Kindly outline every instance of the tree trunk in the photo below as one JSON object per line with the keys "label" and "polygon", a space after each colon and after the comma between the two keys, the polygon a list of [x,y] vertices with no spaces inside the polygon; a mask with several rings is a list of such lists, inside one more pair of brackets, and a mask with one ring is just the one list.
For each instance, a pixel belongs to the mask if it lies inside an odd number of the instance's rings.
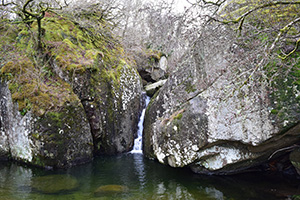
{"label": "tree trunk", "polygon": [[37,18],[38,27],[38,31],[37,44],[37,49],[38,53],[42,53],[42,31],[41,22],[42,18]]}

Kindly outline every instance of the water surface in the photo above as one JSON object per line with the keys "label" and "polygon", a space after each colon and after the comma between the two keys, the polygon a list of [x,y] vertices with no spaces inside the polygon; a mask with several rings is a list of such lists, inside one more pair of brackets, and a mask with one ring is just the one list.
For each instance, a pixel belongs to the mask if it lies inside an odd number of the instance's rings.
{"label": "water surface", "polygon": [[[92,163],[76,167],[66,170],[59,170],[49,171],[37,168],[27,167],[22,166],[12,163],[0,163],[0,200],[17,200],[21,199],[30,200],[72,200],[123,199],[152,199],[158,200],[186,199],[191,200],[195,199],[204,200],[268,200],[287,199],[293,195],[300,194],[298,189],[300,185],[300,180],[283,178],[279,176],[269,176],[256,173],[233,176],[205,176],[194,174],[188,170],[184,169],[174,169],[144,158],[142,154],[125,154],[120,156],[96,158]],[[36,185],[43,184],[41,177],[59,174],[74,178],[78,181],[78,185],[71,190],[55,192],[43,191],[36,189]],[[125,192],[101,194],[94,194],[98,187],[106,185],[120,185],[129,189]],[[74,184],[70,182],[64,184]]]}

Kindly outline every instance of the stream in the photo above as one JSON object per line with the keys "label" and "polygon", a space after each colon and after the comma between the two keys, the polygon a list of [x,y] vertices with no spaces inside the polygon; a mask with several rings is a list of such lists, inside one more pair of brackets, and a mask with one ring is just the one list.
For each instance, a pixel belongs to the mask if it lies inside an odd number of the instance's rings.
{"label": "stream", "polygon": [[[127,199],[149,199],[154,200],[163,199],[167,200],[171,199],[206,200],[270,200],[289,199],[296,194],[300,194],[300,181],[286,178],[276,175],[271,176],[266,174],[254,173],[243,174],[232,176],[206,176],[194,174],[189,170],[185,169],[177,169],[168,167],[151,160],[144,158],[142,154],[131,154],[130,153],[117,156],[112,156],[98,157],[91,163],[66,170],[55,170],[51,171],[38,168],[22,166],[11,162],[0,163],[0,200],[66,200]],[[119,192],[96,193],[97,188],[108,185],[114,185],[126,187],[126,190]],[[59,183],[63,180],[63,184]]]}

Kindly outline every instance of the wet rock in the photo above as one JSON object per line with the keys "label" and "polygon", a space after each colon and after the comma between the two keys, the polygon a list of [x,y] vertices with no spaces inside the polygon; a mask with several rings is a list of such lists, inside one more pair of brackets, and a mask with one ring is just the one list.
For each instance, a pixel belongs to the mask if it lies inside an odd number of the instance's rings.
{"label": "wet rock", "polygon": [[79,185],[79,184],[76,178],[69,175],[50,175],[48,176],[34,177],[32,180],[32,185],[31,183],[32,188],[40,192],[47,194],[52,194],[69,191],[75,190]]}
{"label": "wet rock", "polygon": [[109,195],[120,194],[125,193],[129,191],[129,188],[127,186],[119,185],[103,185],[105,186],[101,186],[95,190],[94,194],[96,195],[94,196],[105,196]]}

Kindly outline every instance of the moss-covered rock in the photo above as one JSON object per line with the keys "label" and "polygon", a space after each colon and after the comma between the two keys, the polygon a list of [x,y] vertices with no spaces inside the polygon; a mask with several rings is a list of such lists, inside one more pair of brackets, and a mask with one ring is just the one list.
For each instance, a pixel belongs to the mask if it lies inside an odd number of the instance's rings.
{"label": "moss-covered rock", "polygon": [[[131,66],[131,62],[125,54],[123,49],[112,36],[103,36],[90,27],[84,27],[66,17],[60,16],[53,13],[47,13],[42,21],[42,27],[44,31],[42,39],[43,49],[37,49],[36,39],[37,23],[33,22],[30,26],[22,24],[15,24],[1,21],[0,39],[6,42],[1,44],[2,48],[0,62],[0,76],[1,80],[0,87],[1,96],[0,141],[0,156],[7,157],[44,167],[68,167],[92,160],[93,152],[111,154],[128,151],[132,148],[137,126],[140,109],[141,81],[137,71]],[[109,32],[106,27],[101,26],[105,32]]]}
{"label": "moss-covered rock", "polygon": [[[0,82],[0,92],[3,99],[0,106],[1,114],[0,124],[5,124],[2,129],[3,134],[1,140],[5,145],[1,146],[1,150],[7,153],[10,158],[24,162],[29,163],[43,167],[55,167],[62,168],[84,163],[92,160],[93,150],[93,143],[89,125],[85,115],[84,109],[79,99],[75,96],[73,100],[62,105],[56,105],[56,109],[52,111],[45,109],[46,113],[41,116],[38,111],[36,114],[34,109],[26,111],[25,113],[18,111],[18,104],[13,102],[13,100],[7,85],[5,82]],[[43,107],[38,108],[43,110]]]}
{"label": "moss-covered rock", "polygon": [[136,70],[123,61],[121,61],[118,66],[106,69],[104,67],[100,69],[100,73],[91,73],[78,77],[77,81],[75,82],[76,92],[81,99],[85,108],[91,127],[94,140],[95,152],[98,154],[114,154],[128,151],[132,148],[134,139],[136,135],[138,119],[140,113],[141,105],[140,101],[141,97],[141,82]]}

